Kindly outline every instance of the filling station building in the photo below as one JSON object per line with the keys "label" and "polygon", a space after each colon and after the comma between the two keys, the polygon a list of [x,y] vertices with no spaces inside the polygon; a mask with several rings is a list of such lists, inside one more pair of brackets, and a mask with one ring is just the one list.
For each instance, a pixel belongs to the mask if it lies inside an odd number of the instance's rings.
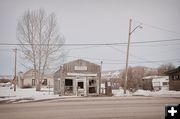
{"label": "filling station building", "polygon": [[95,64],[85,60],[79,59],[77,59],[77,60],[66,63],[61,66],[60,69],[55,72],[54,77],[54,94],[64,95],[68,95],[85,96],[99,95],[100,91],[100,87],[101,69],[100,65]]}

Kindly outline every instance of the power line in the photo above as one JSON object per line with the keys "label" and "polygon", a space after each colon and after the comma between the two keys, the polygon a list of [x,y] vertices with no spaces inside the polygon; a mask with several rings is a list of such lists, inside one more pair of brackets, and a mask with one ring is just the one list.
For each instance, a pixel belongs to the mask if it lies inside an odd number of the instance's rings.
{"label": "power line", "polygon": [[160,30],[172,33],[177,34],[179,34],[180,36],[180,32],[178,32],[164,28],[158,26],[152,25],[142,22],[134,20],[136,22],[149,27]]}
{"label": "power line", "polygon": [[[25,43],[27,44],[13,43],[0,43],[1,46],[9,46],[7,45],[11,46],[15,46],[14,45],[18,46],[27,45],[42,45],[53,46],[57,46],[61,45],[66,46],[106,46],[121,45],[127,45],[127,43],[124,43],[116,42],[114,43],[93,43],[95,44],[91,43],[86,43],[82,44],[84,43],[80,44],[82,43],[72,44],[31,44]],[[152,43],[165,42],[180,41],[180,38],[175,38],[177,39],[171,39],[161,40],[157,40],[143,41],[135,42],[131,42],[131,44],[137,44]]]}
{"label": "power line", "polygon": [[68,56],[70,55],[66,56],[67,57],[79,58],[92,60],[103,61],[120,61],[117,59],[118,60],[113,59],[109,59],[97,58],[84,57],[72,56]]}
{"label": "power line", "polygon": [[[83,57],[73,56],[68,55],[68,56],[65,57],[69,57],[78,58],[87,59],[101,61],[112,61],[115,62],[113,61],[117,62],[115,61],[119,62],[119,59],[107,59],[97,58],[87,57]],[[149,62],[149,63],[154,62],[154,61],[148,60],[144,58],[134,55],[131,53],[130,56],[140,60],[142,61]],[[111,48],[112,48],[117,51],[124,53],[126,52],[118,48],[111,46],[107,46]],[[16,50],[20,51],[22,50],[18,49]],[[7,49],[2,49],[5,50],[9,50]],[[11,50],[13,49],[8,49]],[[0,50],[1,50],[1,49],[0,48]],[[157,61],[155,61],[155,62],[156,62]]]}
{"label": "power line", "polygon": [[[180,60],[180,59],[172,59],[170,60],[160,60],[146,61],[137,61],[131,62],[131,61],[128,63],[133,64],[146,63],[159,63],[166,62],[170,62],[174,61],[175,62],[179,62]],[[106,62],[102,64],[126,64],[122,62],[117,63],[119,62]]]}
{"label": "power line", "polygon": [[161,42],[159,43],[164,42],[169,42],[176,41],[180,41],[180,38],[176,38],[178,39],[171,39],[161,40],[157,40],[145,41],[135,42],[131,42],[131,44],[138,44],[151,43],[156,43]]}
{"label": "power line", "polygon": [[95,46],[108,45],[115,45],[126,44],[128,43],[102,43],[96,44],[98,43],[94,44],[89,43],[85,44],[27,44],[29,43],[26,44],[14,43],[15,44],[11,43],[0,43],[0,45],[12,45],[10,46],[18,45],[20,46],[25,45],[38,45],[51,46],[57,46],[61,45],[68,46]]}
{"label": "power line", "polygon": [[140,45],[136,44],[133,44],[132,47],[161,47],[159,46],[163,47],[172,46],[176,46],[180,45],[180,43],[175,43],[171,44],[169,43],[167,44],[154,44],[142,45],[138,44]]}
{"label": "power line", "polygon": [[96,47],[100,47],[98,46],[89,46],[85,47],[77,48],[66,49],[64,49],[69,51],[70,50],[76,50],[87,49]]}
{"label": "power line", "polygon": [[[128,54],[132,57],[134,57],[141,60],[146,61],[150,61],[148,60],[147,60],[144,58],[137,56],[136,56],[131,53]],[[125,51],[118,49],[120,48],[114,48],[116,47],[108,46],[112,48],[113,48],[113,49],[123,53],[127,53]]]}

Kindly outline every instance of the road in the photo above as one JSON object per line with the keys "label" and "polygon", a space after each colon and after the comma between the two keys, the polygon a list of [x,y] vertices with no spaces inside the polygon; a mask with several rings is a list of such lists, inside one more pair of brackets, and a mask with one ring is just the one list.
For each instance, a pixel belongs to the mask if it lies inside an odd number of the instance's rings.
{"label": "road", "polygon": [[91,97],[85,98],[69,98],[52,100],[40,102],[21,103],[17,104],[1,104],[0,107],[0,118],[3,119],[164,119],[164,108],[165,104],[176,104],[180,103],[180,98],[171,98],[149,97]]}

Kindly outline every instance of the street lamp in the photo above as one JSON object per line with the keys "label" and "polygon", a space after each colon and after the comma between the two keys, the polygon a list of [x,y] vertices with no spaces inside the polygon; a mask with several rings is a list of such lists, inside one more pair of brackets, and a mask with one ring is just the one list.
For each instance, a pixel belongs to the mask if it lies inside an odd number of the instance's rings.
{"label": "street lamp", "polygon": [[131,28],[132,19],[130,19],[129,23],[129,27],[128,40],[127,52],[126,57],[126,64],[125,77],[124,91],[124,94],[126,94],[127,85],[128,73],[128,64],[129,54],[129,50],[130,44],[131,34],[138,28],[142,28],[142,26],[140,25],[136,26],[132,31]]}

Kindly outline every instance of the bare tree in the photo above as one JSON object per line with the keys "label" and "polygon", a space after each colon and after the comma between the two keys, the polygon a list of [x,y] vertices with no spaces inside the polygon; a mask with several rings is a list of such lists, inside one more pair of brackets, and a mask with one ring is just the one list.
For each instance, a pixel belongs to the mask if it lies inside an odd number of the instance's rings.
{"label": "bare tree", "polygon": [[[136,90],[142,88],[143,86],[142,78],[143,78],[145,73],[144,69],[145,68],[141,66],[138,66],[134,67],[129,67],[128,69],[128,73],[127,88],[128,90],[132,90],[131,89],[135,91]],[[124,69],[121,75],[122,77],[121,76],[122,81],[121,86],[124,87],[125,72],[125,71]]]}
{"label": "bare tree", "polygon": [[47,68],[50,63],[58,58],[63,56],[62,47],[64,43],[64,39],[59,35],[58,31],[56,18],[54,13],[47,15],[43,9],[38,9],[40,10],[35,10],[33,11],[27,10],[20,18],[17,25],[17,38],[19,41],[21,45],[20,46],[24,55],[25,58],[31,63],[33,67],[35,72],[36,84],[36,91],[40,91],[41,89],[41,83],[45,72]]}
{"label": "bare tree", "polygon": [[166,72],[170,70],[175,69],[175,66],[171,63],[167,63],[169,64],[164,64],[160,65],[157,69],[158,71],[158,75],[165,75],[165,71]]}

